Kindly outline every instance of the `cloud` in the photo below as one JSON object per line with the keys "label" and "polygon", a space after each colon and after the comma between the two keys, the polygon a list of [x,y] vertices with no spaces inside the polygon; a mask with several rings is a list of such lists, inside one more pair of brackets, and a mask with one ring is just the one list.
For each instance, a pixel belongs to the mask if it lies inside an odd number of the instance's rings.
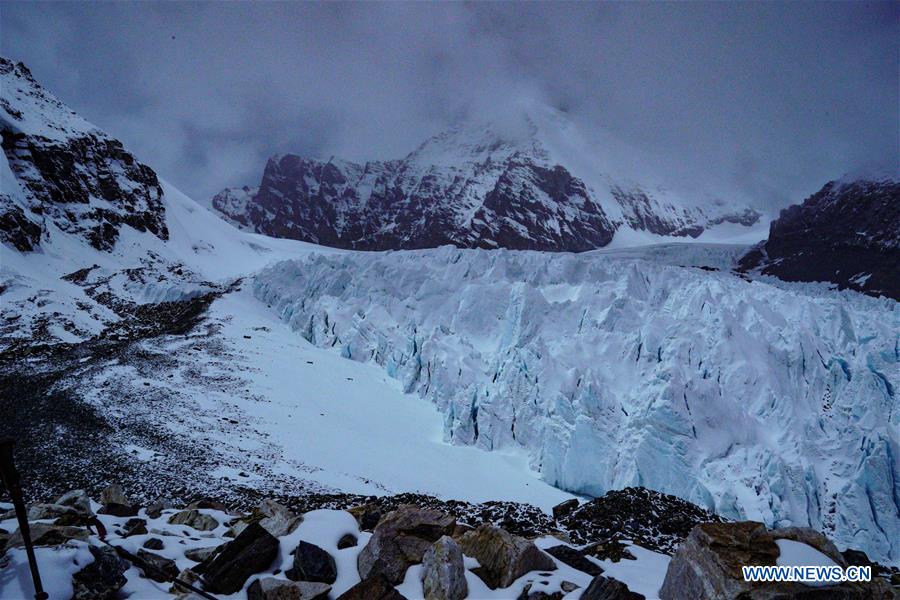
{"label": "cloud", "polygon": [[195,197],[209,196],[227,185],[256,184],[267,156],[277,152],[342,156],[357,160],[401,157],[448,124],[466,117],[499,119],[523,98],[549,103],[573,116],[588,137],[621,140],[621,148],[636,148],[642,164],[682,187],[741,196],[770,209],[801,200],[827,180],[871,162],[899,164],[898,9],[896,3],[386,3],[7,3],[0,14],[0,48],[3,54],[26,62],[39,80],[82,115],[119,138],[162,175]]}

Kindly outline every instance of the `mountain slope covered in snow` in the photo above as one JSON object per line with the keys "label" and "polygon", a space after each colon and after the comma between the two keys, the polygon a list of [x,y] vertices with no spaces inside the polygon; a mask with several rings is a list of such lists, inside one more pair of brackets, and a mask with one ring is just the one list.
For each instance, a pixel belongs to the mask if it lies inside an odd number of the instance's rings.
{"label": "mountain slope covered in snow", "polygon": [[600,251],[575,255],[443,249],[433,251],[317,256],[275,265],[255,277],[256,294],[306,339],[355,360],[376,362],[411,391],[435,403],[443,413],[447,441],[490,449],[525,448],[546,481],[573,492],[596,495],[632,484],[676,494],[729,517],[808,525],[830,531],[840,543],[864,548],[873,556],[900,558],[900,434],[900,354],[897,350],[900,319],[897,302],[812,287],[777,287],[716,270],[716,248],[705,248],[696,261],[682,251],[668,265],[630,253]]}
{"label": "mountain slope covered in snow", "polygon": [[401,160],[357,163],[336,159],[318,160],[290,154],[274,156],[267,163],[259,187],[228,188],[210,200],[212,208],[231,222],[249,231],[343,248],[369,250],[429,248],[449,244],[460,247],[525,249],[555,251],[585,251],[608,245],[618,230],[633,230],[660,236],[695,238],[708,229],[724,223],[752,226],[762,216],[755,210],[720,201],[699,201],[673,193],[662,187],[613,178],[590,145],[582,141],[574,125],[565,116],[546,107],[537,107],[524,116],[517,131],[501,129],[491,124],[461,125],[431,138]]}

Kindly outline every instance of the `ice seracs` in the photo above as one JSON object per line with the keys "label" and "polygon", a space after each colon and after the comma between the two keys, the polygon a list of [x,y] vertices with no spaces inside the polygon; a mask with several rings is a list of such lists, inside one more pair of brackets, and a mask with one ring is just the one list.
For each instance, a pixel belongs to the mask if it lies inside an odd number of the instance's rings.
{"label": "ice seracs", "polygon": [[896,349],[900,318],[896,302],[813,287],[773,286],[706,265],[728,263],[709,259],[719,247],[706,247],[694,268],[690,255],[673,249],[675,265],[660,264],[657,250],[569,254],[441,249],[434,251],[336,254],[280,263],[255,276],[256,295],[310,342],[354,360],[376,362],[411,391],[433,402],[443,412],[446,441],[489,449],[525,448],[546,481],[573,492],[595,495],[630,485],[642,485],[686,498],[728,517],[758,519],[771,525],[802,524],[832,532],[836,540],[882,557],[900,557],[898,437],[900,362]]}

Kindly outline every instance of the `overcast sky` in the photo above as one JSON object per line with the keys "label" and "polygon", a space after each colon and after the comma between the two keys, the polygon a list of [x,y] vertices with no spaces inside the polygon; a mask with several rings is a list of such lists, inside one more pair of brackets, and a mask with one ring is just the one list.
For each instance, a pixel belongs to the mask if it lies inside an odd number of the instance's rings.
{"label": "overcast sky", "polygon": [[711,187],[714,193],[748,197],[763,208],[795,203],[830,179],[876,162],[896,170],[900,157],[900,4],[891,2],[617,3],[459,3],[325,4],[303,3],[4,2],[0,8],[0,48],[5,56],[26,62],[38,80],[79,113],[121,140],[158,173],[195,197],[208,196],[229,185],[257,184],[267,156],[281,151],[320,156],[335,154],[358,160],[402,157],[429,136],[459,118],[501,112],[516,98],[529,97],[567,111],[587,134],[603,129],[671,180]]}

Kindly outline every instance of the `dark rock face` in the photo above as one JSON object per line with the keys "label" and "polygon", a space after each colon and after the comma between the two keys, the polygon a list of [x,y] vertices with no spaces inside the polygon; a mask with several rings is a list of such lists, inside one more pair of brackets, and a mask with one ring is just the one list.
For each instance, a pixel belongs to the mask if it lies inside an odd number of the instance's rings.
{"label": "dark rock face", "polygon": [[626,190],[613,185],[607,197],[604,189],[594,190],[562,164],[554,162],[533,122],[527,139],[509,140],[491,129],[453,129],[431,138],[402,160],[353,163],[337,159],[322,161],[289,154],[271,157],[258,187],[228,188],[210,200],[212,208],[233,224],[258,233],[359,250],[413,249],[430,248],[448,244],[466,248],[502,248],[553,251],[585,251],[608,245],[618,227],[625,225],[665,235],[695,236],[718,222],[756,223],[760,215],[751,209],[714,206],[707,209],[679,207],[666,201],[665,196],[634,186]]}
{"label": "dark rock face", "polygon": [[[46,130],[44,134],[23,131],[24,116],[5,101],[0,109],[0,132],[2,136],[2,149],[24,195],[25,206],[18,205],[9,189],[0,195],[0,239],[23,251],[32,250],[37,246],[48,220],[65,232],[81,236],[99,250],[112,250],[123,224],[150,233],[164,240],[168,238],[160,183],[154,171],[136,160],[117,140],[109,138],[99,130],[76,127],[69,131]],[[63,122],[68,116],[68,109],[43,90],[23,65],[13,63],[0,57],[0,74],[18,84],[17,92],[40,104],[48,111],[60,114]]]}
{"label": "dark rock face", "polygon": [[[615,226],[588,193],[585,184],[559,165],[549,169],[522,157],[512,157],[503,165],[484,164],[483,181],[462,181],[451,172],[413,173],[413,167],[401,161],[371,163],[323,162],[285,154],[269,160],[258,189],[225,190],[212,199],[212,207],[238,225],[266,235],[302,240],[335,247],[369,250],[430,248],[448,244],[464,247],[581,251],[605,246],[612,238]],[[479,208],[463,216],[465,198],[476,193],[482,194]],[[489,185],[486,193],[473,190]]]}
{"label": "dark rock face", "polygon": [[846,565],[831,543],[812,530],[767,531],[763,523],[751,522],[711,523],[698,525],[679,548],[669,566],[659,595],[662,600],[689,598],[707,600],[731,598],[764,599],[772,598],[885,599],[894,597],[886,581],[876,578],[867,583],[843,583],[821,587],[812,587],[796,582],[775,582],[751,583],[744,581],[741,567],[751,565],[775,565],[781,551],[775,542],[780,534],[786,539],[816,544],[829,551],[833,550],[840,566]]}
{"label": "dark rock face", "polygon": [[8,244],[20,251],[33,251],[39,244],[42,231],[40,225],[34,222],[35,214],[30,219],[21,207],[14,205],[8,195],[0,192],[0,242]]}
{"label": "dark rock face", "polygon": [[121,559],[112,548],[90,546],[89,550],[95,561],[73,575],[72,579],[73,587],[73,600],[111,600],[117,597],[117,593],[127,582],[124,574],[129,568],[128,563]]}
{"label": "dark rock face", "polygon": [[337,547],[339,550],[358,546],[358,538],[354,535],[349,533],[344,535],[337,541]]}
{"label": "dark rock face", "polygon": [[847,288],[876,296],[883,295],[900,301],[900,182],[888,179],[875,181],[831,182],[801,204],[785,208],[771,226],[768,240],[752,250],[740,260],[740,269],[746,271],[757,269],[762,273],[788,281],[825,282],[835,283],[841,289]]}
{"label": "dark rock face", "polygon": [[337,577],[337,571],[334,559],[330,554],[318,546],[301,540],[294,552],[293,565],[285,574],[291,580],[298,581],[317,582],[331,584],[335,582]]}
{"label": "dark rock face", "polygon": [[246,528],[232,541],[227,544],[204,569],[204,578],[206,589],[213,593],[230,594],[239,591],[250,576],[263,571],[268,568],[278,555],[279,541],[256,522]]}

